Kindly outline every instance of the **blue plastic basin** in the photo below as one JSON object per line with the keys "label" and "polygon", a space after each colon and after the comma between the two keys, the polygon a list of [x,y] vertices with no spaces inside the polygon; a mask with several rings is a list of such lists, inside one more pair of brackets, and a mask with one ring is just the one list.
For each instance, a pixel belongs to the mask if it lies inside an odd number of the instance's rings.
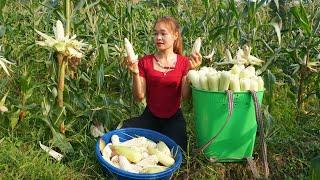
{"label": "blue plastic basin", "polygon": [[170,167],[164,171],[159,173],[149,174],[141,174],[128,172],[115,167],[105,161],[103,158],[99,148],[99,140],[96,144],[96,148],[95,150],[96,156],[104,172],[111,175],[120,180],[124,179],[129,180],[144,180],[148,179],[159,180],[169,180],[172,175],[180,166],[182,162],[182,153],[180,147],[172,140],[168,137],[158,132],[147,129],[137,128],[125,128],[111,131],[103,135],[102,137],[106,144],[110,142],[112,135],[118,135],[121,142],[132,139],[132,137],[143,136],[157,143],[159,141],[163,141],[169,148],[173,150],[175,158],[175,163]]}

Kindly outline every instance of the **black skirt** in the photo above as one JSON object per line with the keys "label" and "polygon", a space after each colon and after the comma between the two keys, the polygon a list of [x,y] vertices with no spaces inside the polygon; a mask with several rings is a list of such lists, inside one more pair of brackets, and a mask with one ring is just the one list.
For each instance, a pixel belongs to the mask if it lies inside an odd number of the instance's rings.
{"label": "black skirt", "polygon": [[136,128],[143,128],[153,130],[161,133],[169,137],[174,141],[186,152],[187,146],[187,142],[186,123],[182,112],[180,108],[177,111],[172,117],[168,118],[160,118],[153,115],[148,108],[147,106],[141,116],[129,119],[125,121],[124,120],[123,128],[133,127]]}

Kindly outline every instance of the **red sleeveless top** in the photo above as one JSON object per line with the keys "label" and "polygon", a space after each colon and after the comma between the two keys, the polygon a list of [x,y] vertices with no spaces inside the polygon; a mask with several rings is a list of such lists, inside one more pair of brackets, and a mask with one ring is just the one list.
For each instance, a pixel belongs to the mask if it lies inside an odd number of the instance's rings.
{"label": "red sleeveless top", "polygon": [[139,71],[140,76],[144,77],[146,81],[146,99],[147,105],[150,111],[156,116],[160,118],[169,118],[176,113],[180,106],[181,95],[182,79],[188,72],[190,66],[188,57],[177,55],[177,61],[174,68],[169,70],[168,72],[161,72],[154,69],[153,64],[154,54],[150,55],[147,55],[140,59],[138,63]]}

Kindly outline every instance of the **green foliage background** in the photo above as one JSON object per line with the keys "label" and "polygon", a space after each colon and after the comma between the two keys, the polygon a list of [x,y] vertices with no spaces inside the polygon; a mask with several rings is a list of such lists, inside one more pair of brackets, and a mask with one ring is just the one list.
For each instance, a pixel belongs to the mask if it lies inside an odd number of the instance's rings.
{"label": "green foliage background", "polygon": [[[98,122],[103,123],[108,130],[113,129],[123,120],[139,115],[143,109],[143,105],[134,102],[131,93],[131,76],[122,63],[124,50],[123,39],[128,36],[139,56],[154,52],[152,41],[153,22],[160,16],[169,15],[178,19],[182,28],[185,55],[189,55],[192,44],[197,37],[201,37],[203,41],[201,53],[206,56],[214,47],[216,51],[213,61],[204,60],[202,66],[214,66],[214,62],[222,61],[226,48],[230,49],[233,55],[239,47],[245,44],[252,46],[252,54],[266,61],[261,70],[266,84],[266,89],[263,105],[265,118],[270,169],[272,178],[277,179],[305,178],[309,177],[310,160],[319,154],[320,144],[320,122],[319,117],[320,79],[319,72],[310,71],[308,63],[318,61],[319,47],[319,1],[306,1],[294,6],[291,1],[274,1],[265,6],[264,1],[255,3],[211,0],[151,1],[141,1],[137,3],[121,0],[112,0],[102,1],[84,0],[72,1],[71,31],[90,45],[73,76],[67,76],[64,95],[65,103],[63,108],[58,108],[55,103],[57,80],[56,54],[52,50],[42,48],[34,43],[41,38],[36,34],[35,29],[53,35],[52,25],[59,19],[65,24],[64,2],[55,0],[16,0],[10,1],[1,0],[0,5],[0,29],[1,55],[17,64],[12,66],[11,77],[0,71],[0,98],[9,92],[5,104],[10,111],[0,114],[0,179],[96,179],[105,178],[94,156],[94,146],[97,140],[90,135],[90,126]],[[231,164],[216,164],[210,163],[192,153],[196,146],[193,121],[192,102],[184,102],[183,109],[187,119],[190,150],[183,165],[174,177],[180,179],[185,172],[192,179],[234,179],[253,178],[245,163]],[[55,145],[56,149],[63,151],[66,155],[62,162],[55,162],[39,148],[38,141]],[[271,22],[281,24],[281,44]],[[62,122],[65,124],[66,134],[60,133],[59,128]],[[259,149],[256,147],[254,156],[258,157]],[[258,167],[262,166],[257,158]]]}

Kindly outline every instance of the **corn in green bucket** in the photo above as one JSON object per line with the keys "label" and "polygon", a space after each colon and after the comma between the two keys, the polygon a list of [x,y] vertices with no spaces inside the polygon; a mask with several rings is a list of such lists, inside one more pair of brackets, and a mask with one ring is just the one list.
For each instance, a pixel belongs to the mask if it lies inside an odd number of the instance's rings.
{"label": "corn in green bucket", "polygon": [[[219,131],[222,130],[215,140],[203,150],[205,157],[212,159],[218,162],[230,162],[244,160],[242,159],[252,157],[257,129],[257,124],[256,120],[254,102],[250,92],[237,92],[233,93],[233,109],[232,114],[227,124],[225,125],[228,114],[228,96],[226,92],[212,92],[196,89],[192,86],[193,108],[194,108],[195,124],[196,137],[199,148],[202,147],[210,141],[212,137],[216,136]],[[258,91],[257,95],[259,103],[261,104],[263,96],[263,91]]]}

